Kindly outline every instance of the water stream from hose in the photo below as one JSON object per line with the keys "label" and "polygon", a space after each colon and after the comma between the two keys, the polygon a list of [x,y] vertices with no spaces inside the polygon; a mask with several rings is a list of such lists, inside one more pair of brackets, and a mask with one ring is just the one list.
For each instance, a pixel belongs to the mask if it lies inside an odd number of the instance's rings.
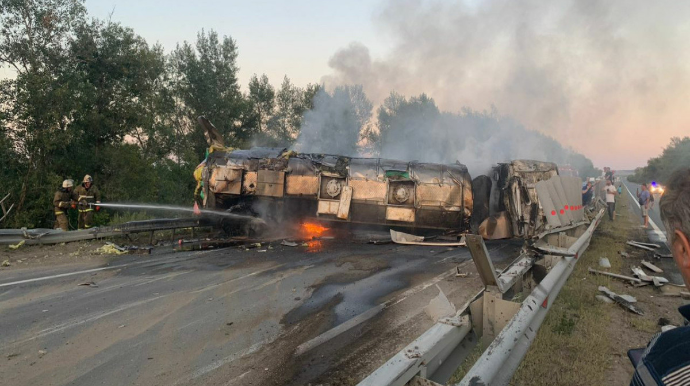
{"label": "water stream from hose", "polygon": [[[100,203],[96,206],[104,207],[128,209],[139,209],[160,210],[167,211],[188,212],[195,213],[193,208],[178,206],[166,205],[144,204],[114,203]],[[199,209],[197,210],[203,214],[217,216],[221,216],[231,218],[238,220],[251,221],[264,221],[255,217],[230,213],[223,211],[219,211],[204,209]]]}

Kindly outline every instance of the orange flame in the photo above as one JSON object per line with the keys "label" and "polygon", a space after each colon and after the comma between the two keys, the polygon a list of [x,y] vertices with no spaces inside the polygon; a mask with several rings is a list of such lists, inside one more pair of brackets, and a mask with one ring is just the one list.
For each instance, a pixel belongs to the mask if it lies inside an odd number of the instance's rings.
{"label": "orange flame", "polygon": [[301,227],[301,231],[304,236],[308,238],[319,237],[321,236],[330,229],[316,223],[303,223]]}

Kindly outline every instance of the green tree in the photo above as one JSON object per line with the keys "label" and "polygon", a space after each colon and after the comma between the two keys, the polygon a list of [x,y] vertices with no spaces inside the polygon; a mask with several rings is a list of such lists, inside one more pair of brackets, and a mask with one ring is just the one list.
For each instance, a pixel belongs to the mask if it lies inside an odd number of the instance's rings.
{"label": "green tree", "polygon": [[269,82],[268,78],[264,73],[259,79],[255,73],[250,80],[249,85],[249,99],[252,104],[254,114],[256,114],[258,123],[258,130],[263,133],[266,129],[266,124],[268,120],[273,114],[275,106],[275,89]]}
{"label": "green tree", "polygon": [[634,175],[628,178],[633,181],[640,183],[648,183],[651,181],[656,181],[665,184],[673,172],[679,168],[684,167],[690,167],[690,137],[673,137],[670,141],[669,145],[665,148],[660,156],[649,159],[646,166],[636,169]]}
{"label": "green tree", "polygon": [[202,30],[198,35],[194,46],[187,42],[177,46],[170,56],[170,63],[176,102],[182,106],[180,109],[184,116],[189,132],[186,133],[191,147],[198,158],[202,156],[207,146],[203,133],[196,125],[196,118],[201,115],[206,116],[219,130],[230,146],[241,147],[249,143],[258,128],[246,124],[252,120],[247,116],[252,114],[251,105],[246,102],[241,93],[237,78],[237,59],[238,53],[236,43],[231,37],[225,36],[221,39],[215,31],[206,32]]}

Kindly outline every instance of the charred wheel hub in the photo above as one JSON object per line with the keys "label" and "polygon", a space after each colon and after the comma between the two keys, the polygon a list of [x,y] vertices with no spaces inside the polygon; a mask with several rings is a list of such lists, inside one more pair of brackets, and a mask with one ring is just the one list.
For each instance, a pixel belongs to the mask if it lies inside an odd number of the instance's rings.
{"label": "charred wheel hub", "polygon": [[401,203],[405,203],[409,199],[410,195],[409,191],[406,187],[402,186],[399,186],[395,188],[393,195],[393,196],[397,202]]}
{"label": "charred wheel hub", "polygon": [[334,179],[333,179],[329,181],[328,182],[326,186],[326,192],[330,197],[334,198],[338,196],[341,192],[341,186],[340,182]]}

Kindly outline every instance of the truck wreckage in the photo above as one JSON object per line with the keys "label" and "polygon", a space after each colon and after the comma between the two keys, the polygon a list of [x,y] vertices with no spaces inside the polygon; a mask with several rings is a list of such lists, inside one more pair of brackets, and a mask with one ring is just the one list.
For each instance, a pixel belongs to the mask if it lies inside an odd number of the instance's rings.
{"label": "truck wreckage", "polygon": [[[556,163],[518,160],[497,164],[489,174],[471,179],[467,167],[459,163],[441,164],[294,152],[285,148],[256,148],[240,150],[225,147],[222,137],[209,121],[200,116],[209,144],[208,157],[195,169],[194,176],[198,183],[195,198],[204,208],[203,215],[185,219],[159,219],[73,232],[54,230],[0,230],[0,243],[42,244],[89,239],[140,232],[181,228],[210,226],[223,228],[229,222],[246,231],[258,224],[316,220],[323,222],[384,227],[397,230],[443,233],[466,237],[449,245],[466,246],[483,284],[481,291],[456,308],[441,291],[432,301],[438,308],[432,327],[387,360],[380,357],[380,366],[361,381],[359,385],[444,385],[477,344],[486,349],[459,384],[464,385],[507,385],[534,338],[544,318],[589,242],[604,213],[604,209],[583,206],[580,178],[560,175]],[[484,240],[514,239],[526,241],[514,261],[497,274]],[[321,344],[330,331],[346,331],[371,318],[385,307],[381,304],[298,346],[309,347]],[[424,238],[405,234],[406,243],[413,244]],[[599,184],[595,190],[600,205],[603,189]],[[302,356],[306,349],[298,350],[293,355]],[[425,243],[447,247],[449,243]],[[281,245],[296,247],[297,243],[289,242]]]}
{"label": "truck wreckage", "polygon": [[[466,304],[456,310],[441,293],[432,303],[449,305],[447,312],[435,318],[436,324],[369,375],[358,385],[444,385],[476,345],[486,349],[459,385],[507,385],[529,347],[553,301],[587,247],[605,211],[600,208],[594,213],[582,203],[581,178],[570,175],[560,175],[555,163],[519,159],[497,164],[489,175],[479,176],[472,180],[466,167],[458,162],[454,164],[439,164],[318,154],[304,154],[281,148],[255,148],[248,150],[236,150],[225,148],[220,135],[209,121],[200,116],[199,122],[205,128],[210,148],[209,155],[196,171],[204,207],[233,211],[250,209],[279,218],[287,214],[300,218],[316,218],[322,221],[366,224],[417,230],[444,230],[465,235],[467,245],[485,288]],[[526,244],[514,262],[497,274],[483,240],[522,238]]]}
{"label": "truck wreckage", "polygon": [[[493,177],[481,176],[472,180],[466,166],[459,163],[443,164],[295,152],[286,148],[271,148],[257,147],[247,150],[236,150],[225,147],[221,135],[207,119],[200,117],[198,122],[204,127],[209,144],[209,155],[194,173],[199,183],[201,203],[206,208],[233,212],[258,214],[277,220],[288,217],[313,218],[323,221],[373,225],[424,230],[432,229],[481,234],[486,240],[517,237],[532,238],[560,222],[549,221],[551,216],[559,216],[561,222],[581,218],[581,198],[567,196],[568,206],[555,215],[550,205],[540,205],[536,183],[556,177],[569,187],[580,186],[580,180],[575,177],[559,177],[555,163],[524,160],[498,164],[493,170]],[[566,194],[562,187],[557,194]]]}

